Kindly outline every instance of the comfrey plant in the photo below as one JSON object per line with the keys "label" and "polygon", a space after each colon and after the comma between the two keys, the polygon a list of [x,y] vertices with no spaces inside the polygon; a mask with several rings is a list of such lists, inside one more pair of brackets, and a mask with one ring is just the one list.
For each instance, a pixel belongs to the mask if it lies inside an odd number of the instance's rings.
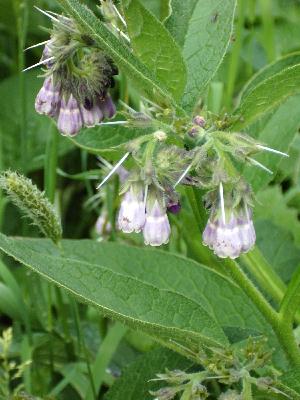
{"label": "comfrey plant", "polygon": [[[260,188],[268,184],[282,157],[286,157],[293,133],[298,129],[299,117],[288,98],[299,93],[300,64],[298,55],[293,54],[270,65],[253,77],[237,97],[233,97],[232,84],[236,77],[235,65],[240,51],[240,39],[232,41],[236,1],[194,1],[192,5],[178,0],[168,1],[160,20],[140,0],[102,1],[96,15],[79,0],[58,0],[64,15],[43,11],[53,22],[50,39],[43,43],[44,49],[40,65],[44,66],[44,84],[37,96],[35,105],[37,112],[49,116],[63,135],[72,136],[72,144],[91,152],[115,160],[107,175],[102,167],[95,176],[105,176],[94,194],[91,185],[87,185],[89,202],[99,201],[97,228],[102,240],[60,240],[62,232],[57,215],[43,194],[24,177],[10,172],[1,175],[0,185],[54,243],[41,239],[15,239],[0,234],[0,247],[6,253],[69,292],[98,308],[107,316],[145,333],[165,347],[178,353],[176,358],[167,350],[140,357],[145,364],[130,368],[111,390],[112,398],[130,399],[132,393],[125,384],[141,379],[144,383],[139,399],[150,394],[145,382],[167,367],[170,372],[159,377],[167,381],[167,386],[158,391],[153,387],[157,399],[237,399],[282,398],[299,399],[300,353],[294,330],[300,323],[300,271],[292,264],[287,272],[278,265],[274,268],[268,263],[276,257],[260,243],[255,247],[256,237],[266,236],[255,221]],[[225,93],[218,96],[211,82],[230,45],[234,47],[228,55],[230,74]],[[57,170],[57,148],[49,146],[46,156],[46,181],[53,188]],[[124,332],[111,330],[107,341],[115,348]],[[95,392],[101,377],[89,370],[90,379],[97,375],[91,386]],[[288,110],[297,122],[286,127]],[[267,349],[262,349],[260,337],[268,337]],[[114,76],[119,72],[117,87],[112,91]],[[193,363],[184,372],[181,366],[184,361]],[[163,246],[163,251],[146,248],[143,244],[154,247]],[[272,230],[268,221],[264,221],[264,229]],[[121,179],[110,179],[116,172]],[[109,168],[107,160],[101,163]],[[92,171],[83,171],[85,177]]]}

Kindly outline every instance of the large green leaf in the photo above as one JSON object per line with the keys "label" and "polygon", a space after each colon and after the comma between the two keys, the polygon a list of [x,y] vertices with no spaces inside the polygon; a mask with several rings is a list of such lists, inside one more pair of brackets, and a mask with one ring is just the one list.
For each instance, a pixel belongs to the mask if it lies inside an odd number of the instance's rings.
{"label": "large green leaf", "polygon": [[234,15],[236,4],[236,0],[226,0],[222,1],[218,0],[189,0],[185,1],[179,0],[171,0],[172,13],[169,19],[167,20],[166,25],[177,42],[182,48],[183,56],[188,68],[188,79],[183,100],[184,107],[191,110],[202,94],[205,88],[216,72],[227,50],[232,32]]}
{"label": "large green leaf", "polygon": [[[42,79],[37,78],[37,71],[33,72],[27,72],[25,76],[25,101],[26,105],[25,126],[23,126],[21,119],[21,113],[22,101],[19,90],[19,76],[14,76],[1,82],[0,87],[0,143],[3,148],[2,153],[3,158],[0,163],[4,169],[10,168],[15,169],[21,169],[22,165],[22,153],[24,150],[20,145],[21,128],[26,129],[27,171],[31,171],[43,166],[46,144],[52,129],[52,123],[50,119],[35,112],[34,104],[35,98],[42,84]],[[59,143],[59,155],[64,154],[73,147],[69,141],[61,137]]]}
{"label": "large green leaf", "polygon": [[[227,345],[227,340],[221,328],[213,317],[199,304],[187,297],[172,290],[163,289],[133,276],[125,275],[110,266],[110,259],[100,258],[91,250],[97,248],[97,243],[90,241],[64,241],[61,249],[52,245],[49,240],[13,239],[1,234],[0,239],[0,248],[5,252],[54,283],[66,289],[84,301],[99,307],[103,313],[132,327],[142,330],[160,338],[171,339],[196,345],[200,343],[219,345]],[[80,254],[90,255],[88,262],[84,256],[80,259],[76,255],[80,246]],[[110,251],[118,253],[123,248],[118,245]],[[131,264],[131,259],[126,255],[127,265]]]}
{"label": "large green leaf", "polygon": [[[18,259],[32,267],[36,268],[38,272],[50,274],[55,274],[55,280],[62,283],[60,279],[65,279],[66,272],[60,270],[59,264],[65,260],[74,265],[67,268],[81,279],[88,279],[82,271],[86,270],[87,275],[91,274],[91,269],[95,273],[107,268],[113,276],[127,276],[130,280],[142,282],[162,292],[175,292],[182,296],[182,304],[188,299],[205,311],[208,315],[227,331],[232,332],[238,329],[246,335],[250,331],[254,334],[265,334],[273,337],[269,326],[242,291],[232,281],[204,266],[186,258],[151,249],[129,247],[113,243],[99,243],[90,240],[68,241],[63,242],[63,258],[56,248],[47,241],[42,239],[10,239],[3,237],[0,247],[7,243],[2,249],[10,254],[12,249],[18,250]],[[43,266],[33,262],[36,256],[40,257],[38,261],[45,259],[44,253],[51,254],[51,266],[57,259],[57,265],[54,271],[45,265]],[[20,254],[23,246],[26,250],[24,254],[30,253],[31,259],[27,260]],[[99,290],[101,297],[95,300],[99,303],[102,298],[101,283],[99,279]],[[73,285],[71,274],[66,286]],[[15,244],[9,248],[8,243]],[[80,279],[77,283],[81,289]],[[94,292],[90,290],[89,296]]]}
{"label": "large green leaf", "polygon": [[300,64],[283,69],[282,71],[262,81],[245,96],[243,98],[239,106],[235,111],[235,115],[239,119],[233,124],[232,128],[236,130],[240,130],[248,126],[256,120],[260,118],[265,114],[274,109],[284,102],[289,97],[300,93]]}
{"label": "large green leaf", "polygon": [[140,357],[126,368],[123,372],[121,377],[116,381],[109,391],[104,400],[115,400],[134,399],[153,400],[153,396],[150,395],[149,391],[155,391],[167,384],[165,382],[153,381],[157,373],[165,373],[166,369],[171,370],[185,370],[191,366],[191,362],[175,353],[162,348],[158,348]]}
{"label": "large green leaf", "polygon": [[242,90],[241,95],[241,100],[243,100],[258,84],[271,77],[271,76],[280,72],[286,68],[296,65],[300,63],[300,52],[296,52],[283,57],[268,65],[256,73],[249,81]]}
{"label": "large green leaf", "polygon": [[152,70],[157,80],[163,83],[173,95],[176,100],[180,99],[186,84],[186,68],[179,47],[163,24],[137,0],[122,0],[124,14],[126,19],[128,32],[131,40],[131,45],[135,53],[150,70]]}
{"label": "large green leaf", "polygon": [[[288,99],[270,116],[264,125],[253,129],[249,127],[248,133],[262,143],[270,147],[287,153],[289,152],[289,148],[293,141],[300,125],[300,121],[299,117],[300,113],[300,96],[295,96]],[[255,192],[256,191],[265,187],[274,177],[261,169],[253,166],[247,166],[244,170],[244,175],[248,182],[250,182]],[[283,158],[270,152],[265,152],[262,154],[255,156],[256,159],[270,169],[275,173],[280,167]]]}
{"label": "large green leaf", "polygon": [[76,20],[77,24],[81,27],[85,34],[90,35],[95,41],[115,62],[126,74],[133,84],[138,87],[152,99],[156,100],[158,102],[166,102],[173,105],[173,99],[166,89],[164,89],[162,84],[156,80],[155,75],[141,62],[133,54],[128,47],[123,44],[92,12],[92,11],[82,4],[77,0],[58,0],[58,1],[67,13]]}

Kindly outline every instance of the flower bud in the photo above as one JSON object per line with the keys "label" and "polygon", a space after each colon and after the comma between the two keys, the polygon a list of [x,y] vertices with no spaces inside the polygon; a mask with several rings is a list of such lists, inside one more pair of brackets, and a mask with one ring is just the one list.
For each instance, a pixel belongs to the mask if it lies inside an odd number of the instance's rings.
{"label": "flower bud", "polygon": [[169,201],[169,204],[168,202],[167,208],[168,212],[169,212],[173,214],[178,214],[181,210],[181,205],[179,201],[175,202],[173,201]]}
{"label": "flower bud", "polygon": [[118,225],[119,229],[126,233],[139,232],[143,229],[145,222],[145,207],[143,197],[143,190],[135,185],[131,185],[129,189],[125,194],[123,198],[119,212],[118,219]]}
{"label": "flower bud", "polygon": [[35,108],[37,113],[47,115],[51,117],[56,117],[59,109],[61,98],[60,93],[60,89],[59,85],[54,86],[53,81],[53,76],[51,75],[45,79],[43,85],[38,94],[35,101]]}
{"label": "flower bud", "polygon": [[143,229],[144,241],[146,245],[157,246],[168,243],[171,231],[169,222],[168,217],[166,213],[166,208],[160,205],[158,200],[156,198],[152,206],[148,200],[147,204],[146,219],[145,225]]}
{"label": "flower bud", "polygon": [[81,113],[76,99],[71,94],[69,98],[66,102],[64,97],[61,102],[60,110],[57,125],[60,132],[64,135],[69,136],[73,136],[77,134],[80,130],[82,128],[83,124]]}
{"label": "flower bud", "polygon": [[194,124],[195,124],[203,128],[204,127],[206,123],[205,119],[201,116],[196,116],[196,118],[195,116],[193,120]]}

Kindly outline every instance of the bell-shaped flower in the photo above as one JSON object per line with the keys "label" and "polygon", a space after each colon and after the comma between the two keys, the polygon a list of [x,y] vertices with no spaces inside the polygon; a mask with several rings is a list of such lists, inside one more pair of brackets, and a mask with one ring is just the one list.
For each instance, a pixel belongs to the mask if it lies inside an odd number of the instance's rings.
{"label": "bell-shaped flower", "polygon": [[168,243],[171,231],[171,230],[165,206],[161,205],[159,201],[155,198],[154,202],[148,201],[147,204],[146,217],[146,221],[143,230],[144,241],[146,245],[159,246]]}
{"label": "bell-shaped flower", "polygon": [[89,127],[94,127],[94,126],[102,121],[104,117],[103,113],[98,103],[99,102],[90,102],[86,101],[85,104],[80,107],[80,109],[83,121],[84,126]]}
{"label": "bell-shaped flower", "polygon": [[125,194],[122,200],[119,212],[118,219],[118,225],[119,229],[126,233],[139,232],[143,229],[145,222],[145,212],[144,195],[143,190],[141,186],[132,184]]}
{"label": "bell-shaped flower", "polygon": [[236,210],[234,209],[226,209],[225,213],[226,215],[224,219],[220,210],[213,211],[209,219],[203,234],[203,243],[213,250],[216,255],[221,258],[228,258],[235,259],[242,253],[246,253],[254,246],[256,238],[255,231],[248,207],[246,205],[244,210],[240,208]]}
{"label": "bell-shaped flower", "polygon": [[35,108],[38,113],[47,115],[51,117],[56,117],[61,103],[60,85],[54,85],[53,76],[51,75],[45,79],[43,85],[38,94],[35,101]]}
{"label": "bell-shaped flower", "polygon": [[75,99],[73,95],[70,95],[68,100],[62,99],[58,118],[57,125],[60,132],[64,135],[69,136],[73,136],[77,134],[83,126],[83,122],[81,113],[78,104],[77,100]]}
{"label": "bell-shaped flower", "polygon": [[99,100],[98,104],[105,118],[111,118],[115,115],[116,111],[116,108],[109,94],[106,94],[104,98]]}

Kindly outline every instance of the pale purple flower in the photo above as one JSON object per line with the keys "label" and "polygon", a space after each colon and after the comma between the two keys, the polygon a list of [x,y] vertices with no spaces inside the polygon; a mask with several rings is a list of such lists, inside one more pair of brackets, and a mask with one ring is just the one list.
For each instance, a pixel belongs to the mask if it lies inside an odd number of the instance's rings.
{"label": "pale purple flower", "polygon": [[98,235],[102,236],[104,234],[108,234],[111,232],[112,228],[111,224],[107,219],[107,214],[108,213],[104,212],[100,214],[96,222],[96,224],[95,228]]}
{"label": "pale purple flower", "polygon": [[209,219],[203,234],[203,244],[208,246],[218,257],[235,259],[242,253],[246,253],[254,246],[256,238],[254,227],[247,205],[246,204],[244,209],[240,208],[236,210],[232,209],[226,210],[225,220],[222,213],[213,211],[211,216]]}
{"label": "pale purple flower", "polygon": [[168,243],[171,231],[170,225],[166,211],[166,208],[160,205],[156,198],[152,206],[147,204],[146,221],[143,230],[144,241],[146,245],[159,246]]}
{"label": "pale purple flower", "polygon": [[124,196],[122,200],[119,212],[118,219],[118,225],[119,229],[126,233],[139,232],[142,230],[145,223],[145,206],[143,197],[143,190],[138,188],[131,186]]}
{"label": "pale purple flower", "polygon": [[111,118],[115,115],[116,111],[116,108],[109,94],[106,94],[104,98],[99,100],[99,106],[105,118]]}
{"label": "pale purple flower", "polygon": [[99,123],[103,120],[104,116],[102,111],[98,103],[92,104],[86,101],[85,104],[80,107],[83,122],[84,126],[88,127],[92,127]]}
{"label": "pale purple flower", "polygon": [[64,135],[69,136],[73,136],[77,134],[83,126],[83,122],[81,113],[78,104],[77,100],[71,94],[69,98],[66,102],[65,98],[62,99],[58,118],[57,125],[60,132]]}
{"label": "pale purple flower", "polygon": [[60,85],[54,85],[53,80],[53,76],[51,75],[45,79],[43,85],[38,94],[35,101],[35,108],[38,113],[47,115],[51,117],[56,117],[59,109],[61,100],[60,89]]}

